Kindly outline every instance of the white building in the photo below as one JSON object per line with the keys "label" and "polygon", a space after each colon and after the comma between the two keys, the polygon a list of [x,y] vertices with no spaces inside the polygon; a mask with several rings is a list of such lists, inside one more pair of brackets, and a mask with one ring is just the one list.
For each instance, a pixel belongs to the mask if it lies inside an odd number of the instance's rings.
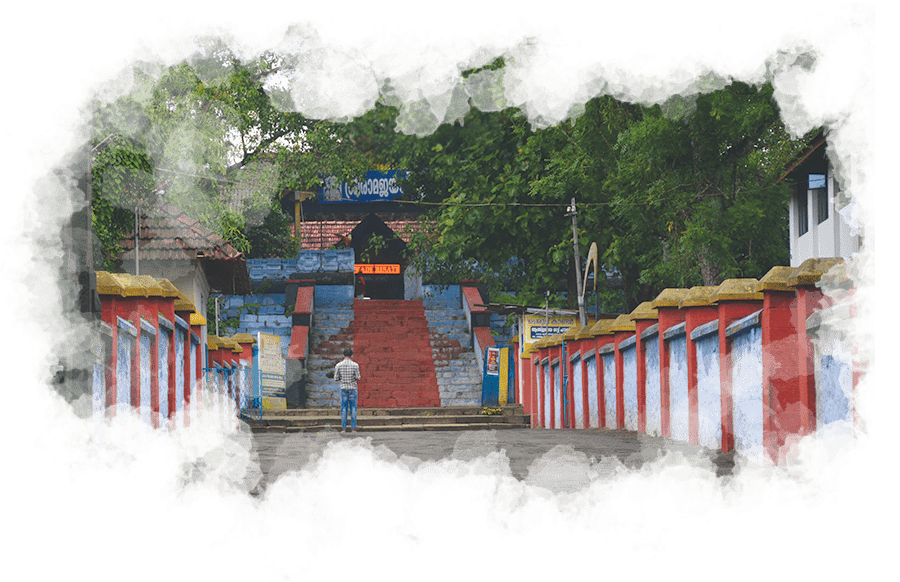
{"label": "white building", "polygon": [[826,154],[826,140],[824,134],[819,136],[785,173],[782,179],[788,181],[792,190],[789,207],[790,235],[790,267],[798,267],[805,259],[835,257],[848,258],[859,251],[861,246],[861,237],[839,212],[849,201],[847,196],[841,196],[840,188]]}

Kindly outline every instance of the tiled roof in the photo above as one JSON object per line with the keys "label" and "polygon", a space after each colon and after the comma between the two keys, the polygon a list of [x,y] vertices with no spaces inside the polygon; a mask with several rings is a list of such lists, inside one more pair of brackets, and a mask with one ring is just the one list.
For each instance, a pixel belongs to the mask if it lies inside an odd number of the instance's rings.
{"label": "tiled roof", "polygon": [[[205,227],[197,220],[169,204],[161,204],[141,217],[140,250],[140,260],[171,259],[178,259],[203,257],[221,259],[234,259],[242,255],[226,241]],[[122,259],[133,260],[134,239],[132,231],[121,243],[123,250]]]}
{"label": "tiled roof", "polygon": [[[191,260],[196,259],[200,261],[211,287],[227,292],[249,292],[249,279],[244,256],[226,241],[204,226],[198,221],[170,204],[160,204],[141,217],[140,252],[140,261]],[[132,230],[121,242],[121,260],[134,260],[134,235]]]}
{"label": "tiled roof", "polygon": [[[309,221],[301,223],[301,250],[324,250],[343,241],[359,223],[359,221]],[[410,237],[407,232],[407,224],[414,230],[417,226],[417,221],[386,221],[385,224],[390,228],[405,242],[409,242]],[[292,233],[295,227],[291,225]]]}

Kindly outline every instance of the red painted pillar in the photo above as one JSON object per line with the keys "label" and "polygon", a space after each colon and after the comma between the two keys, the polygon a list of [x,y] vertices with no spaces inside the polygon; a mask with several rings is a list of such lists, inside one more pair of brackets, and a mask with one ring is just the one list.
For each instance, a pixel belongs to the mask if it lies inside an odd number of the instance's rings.
{"label": "red painted pillar", "polygon": [[579,365],[581,366],[581,385],[576,387],[576,392],[582,403],[582,417],[575,426],[587,429],[590,428],[590,399],[589,395],[590,385],[585,357],[593,347],[594,339],[590,329],[594,326],[590,323],[580,330],[577,337],[578,349],[580,353]]}
{"label": "red painted pillar", "polygon": [[834,266],[842,262],[839,258],[807,259],[791,275],[788,282],[796,291],[795,325],[798,337],[797,350],[800,402],[806,410],[802,424],[802,434],[808,434],[816,428],[816,408],[814,347],[806,331],[806,321],[813,312],[823,308],[830,307],[833,303],[816,285],[824,274]]}
{"label": "red painted pillar", "polygon": [[711,297],[717,288],[716,286],[694,286],[686,293],[680,305],[684,312],[687,352],[688,394],[689,412],[689,444],[698,444],[699,440],[698,372],[696,344],[691,340],[691,334],[694,329],[717,318],[719,309],[712,302]]}
{"label": "red painted pillar", "polygon": [[532,393],[533,397],[531,401],[531,421],[533,426],[543,426],[541,422],[541,407],[543,403],[541,396],[544,393],[542,376],[541,361],[543,357],[541,350],[533,351],[531,356],[534,360],[534,365],[533,369],[534,375],[534,390]]}
{"label": "red painted pillar", "polygon": [[531,424],[532,428],[540,426],[539,405],[540,407],[540,353],[532,348],[530,351],[531,363],[531,371],[532,375],[531,382],[531,389],[530,410]]}
{"label": "red painted pillar", "polygon": [[[858,409],[855,403],[855,397],[859,384],[864,376],[868,367],[868,360],[860,353],[858,341],[853,338],[852,355],[852,389],[854,406],[853,407],[853,421],[854,427],[858,427],[860,420],[858,413]],[[858,315],[858,305],[856,299],[856,286],[850,288],[846,296],[845,300],[849,302],[850,318],[856,322]]]}
{"label": "red painted pillar", "polygon": [[[109,326],[112,331],[112,338],[107,355],[106,370],[106,418],[116,418],[116,369],[119,359],[119,324],[116,313],[120,296],[109,294],[100,295],[103,299],[100,303],[101,307],[100,316],[104,323]],[[103,283],[101,279],[101,273],[97,273],[97,286],[98,294],[103,293]],[[102,271],[103,276],[110,274]]]}
{"label": "red painted pillar", "polygon": [[688,289],[669,288],[662,291],[652,303],[651,307],[657,310],[658,318],[658,334],[660,361],[659,371],[660,375],[661,425],[662,437],[671,438],[670,406],[671,402],[669,370],[669,354],[664,337],[665,331],[683,322],[684,318],[684,311],[680,309],[680,304],[687,293]]}
{"label": "red painted pillar", "polygon": [[624,363],[620,347],[621,343],[634,335],[635,325],[628,314],[621,314],[613,323],[610,328],[614,335],[615,349],[616,393],[616,424],[618,428],[625,428],[624,380]]}
{"label": "red painted pillar", "polygon": [[717,289],[711,298],[717,303],[719,324],[718,328],[721,417],[721,448],[725,453],[734,450],[732,368],[731,345],[726,336],[727,326],[763,308],[763,294],[756,291],[758,280],[751,278],[725,280]]}
{"label": "red painted pillar", "polygon": [[[559,428],[556,423],[557,393],[560,389],[560,380],[562,368],[560,360],[561,346],[561,339],[557,336],[552,336],[548,339],[549,369],[550,382],[549,399],[549,428]],[[554,374],[554,361],[556,364],[556,371]]]}
{"label": "red painted pillar", "polygon": [[796,326],[796,290],[788,285],[795,269],[777,265],[761,279],[757,288],[763,295],[763,309],[760,319],[763,366],[762,371],[763,401],[763,445],[770,458],[779,463],[779,452],[789,434],[803,435],[808,431],[808,413],[801,401],[797,349],[799,331]]}
{"label": "red painted pillar", "polygon": [[653,325],[657,323],[658,313],[652,306],[652,302],[643,302],[629,314],[635,326],[636,371],[638,416],[638,431],[646,434],[647,408],[647,375],[646,348],[640,335]]}
{"label": "red painted pillar", "polygon": [[537,368],[536,399],[535,398],[537,420],[536,425],[542,428],[547,428],[544,421],[545,415],[544,411],[546,404],[544,395],[546,388],[546,382],[544,374],[544,363],[546,359],[549,363],[548,356],[548,352],[546,346],[546,338],[540,338],[534,345],[538,350],[536,355],[537,359],[536,364]]}
{"label": "red painted pillar", "polygon": [[[574,364],[571,359],[579,350],[579,345],[576,337],[581,329],[577,324],[562,334],[562,339],[566,345],[564,360],[566,360],[560,364],[565,366],[568,382],[564,387],[565,391],[561,398],[561,402],[565,407],[565,412],[561,417],[562,426],[566,428],[578,428],[578,422],[575,418],[575,398],[580,396],[580,389],[576,390],[574,383]],[[561,359],[563,358],[562,349],[561,351]],[[561,366],[560,370],[562,374],[563,369]]]}
{"label": "red painted pillar", "polygon": [[205,365],[206,349],[206,342],[205,344],[206,335],[202,333],[202,328],[198,324],[197,329],[198,343],[194,346],[195,356],[194,360],[195,364],[194,377],[196,381],[194,388],[191,392],[191,398],[190,402],[192,413],[194,410],[197,415],[201,414],[203,405],[203,369]]}
{"label": "red painted pillar", "polygon": [[557,391],[559,395],[558,400],[560,409],[559,414],[559,422],[557,428],[567,428],[567,419],[568,403],[568,392],[571,387],[571,375],[568,376],[568,384],[566,381],[566,374],[570,374],[568,359],[568,352],[564,353],[564,349],[562,336],[561,333],[558,339],[559,343],[557,347],[557,356],[559,359],[557,382]]}

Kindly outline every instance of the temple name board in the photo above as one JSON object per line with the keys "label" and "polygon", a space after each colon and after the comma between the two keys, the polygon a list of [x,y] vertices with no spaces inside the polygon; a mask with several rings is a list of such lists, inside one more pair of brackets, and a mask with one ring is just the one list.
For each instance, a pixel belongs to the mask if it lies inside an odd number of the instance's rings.
{"label": "temple name board", "polygon": [[383,201],[395,199],[403,193],[401,188],[396,184],[397,172],[401,172],[405,174],[406,170],[397,170],[392,169],[384,171],[372,170],[368,171],[364,178],[356,180],[351,184],[344,182],[339,182],[335,176],[327,176],[324,180],[324,187],[319,189],[321,204]]}
{"label": "temple name board", "polygon": [[384,274],[391,275],[400,274],[400,264],[355,264],[354,271],[357,274],[368,274],[372,275],[377,274]]}

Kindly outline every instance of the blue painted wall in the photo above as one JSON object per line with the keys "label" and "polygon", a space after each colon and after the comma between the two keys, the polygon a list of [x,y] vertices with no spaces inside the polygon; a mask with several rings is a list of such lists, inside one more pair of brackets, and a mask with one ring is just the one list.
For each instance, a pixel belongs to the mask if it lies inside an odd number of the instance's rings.
{"label": "blue painted wall", "polygon": [[560,374],[560,369],[559,364],[552,366],[552,372],[554,383],[553,389],[554,417],[555,427],[559,428],[563,426],[562,421],[562,410],[563,404],[561,395],[562,389],[562,380]]}
{"label": "blue painted wall", "polygon": [[624,429],[634,431],[638,430],[638,414],[636,361],[636,349],[633,345],[621,352],[623,361],[623,379],[625,419],[624,417]]}
{"label": "blue painted wall", "polygon": [[659,354],[659,337],[657,333],[642,341],[645,348],[646,374],[645,383],[646,419],[646,433],[655,436],[661,436],[661,408]]}
{"label": "blue painted wall", "polygon": [[150,424],[151,420],[151,410],[150,401],[151,391],[150,362],[151,336],[142,332],[140,339],[141,350],[140,355],[140,412],[141,418],[145,423]]}
{"label": "blue painted wall", "polygon": [[597,381],[597,357],[592,357],[585,360],[586,368],[586,372],[588,376],[588,386],[589,428],[599,428],[598,390]]}
{"label": "blue painted wall", "polygon": [[184,347],[185,333],[180,327],[176,326],[175,329],[175,429],[179,432],[184,431]]}
{"label": "blue painted wall", "polygon": [[669,368],[668,372],[669,388],[670,435],[673,439],[685,442],[689,442],[689,410],[687,364],[687,342],[686,335],[682,334],[666,341],[666,347],[669,352]]}
{"label": "blue painted wall", "polygon": [[160,328],[158,336],[159,340],[158,345],[158,375],[159,397],[160,402],[167,398],[169,382],[168,350],[172,340],[172,334],[168,329]]}
{"label": "blue painted wall", "polygon": [[815,348],[816,398],[816,439],[819,451],[819,473],[837,458],[853,449],[853,368],[852,347],[849,328],[817,331],[813,335],[813,344]]}
{"label": "blue painted wall", "polygon": [[712,333],[695,340],[697,354],[698,376],[698,406],[699,444],[714,449],[719,449],[721,445],[721,398],[720,387],[719,342],[717,333]]}
{"label": "blue painted wall", "polygon": [[732,357],[733,429],[736,449],[740,452],[749,453],[761,453],[763,445],[763,398],[762,375],[762,338],[761,329],[758,325],[743,330],[732,336]]}

